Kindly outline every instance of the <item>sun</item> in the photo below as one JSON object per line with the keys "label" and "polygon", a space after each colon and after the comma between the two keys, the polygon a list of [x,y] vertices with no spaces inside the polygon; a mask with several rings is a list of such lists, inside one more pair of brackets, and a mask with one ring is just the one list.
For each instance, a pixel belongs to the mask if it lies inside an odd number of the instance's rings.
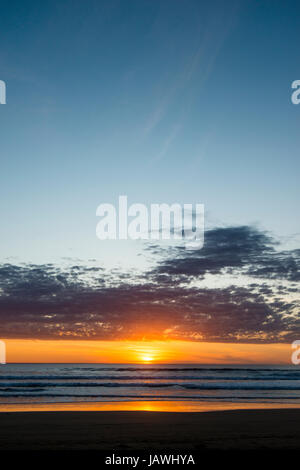
{"label": "sun", "polygon": [[141,356],[141,361],[144,363],[151,363],[153,361],[153,357],[149,355],[145,355]]}

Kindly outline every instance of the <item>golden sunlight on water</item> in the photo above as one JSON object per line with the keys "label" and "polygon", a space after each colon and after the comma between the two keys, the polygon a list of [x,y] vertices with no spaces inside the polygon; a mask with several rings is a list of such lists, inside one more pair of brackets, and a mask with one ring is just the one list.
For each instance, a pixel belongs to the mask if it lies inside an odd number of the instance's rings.
{"label": "golden sunlight on water", "polygon": [[128,401],[124,402],[100,402],[78,403],[62,403],[28,404],[0,404],[0,412],[24,412],[47,411],[133,411],[156,412],[202,412],[245,409],[271,409],[294,408],[300,408],[298,404],[257,403],[205,402],[179,401]]}

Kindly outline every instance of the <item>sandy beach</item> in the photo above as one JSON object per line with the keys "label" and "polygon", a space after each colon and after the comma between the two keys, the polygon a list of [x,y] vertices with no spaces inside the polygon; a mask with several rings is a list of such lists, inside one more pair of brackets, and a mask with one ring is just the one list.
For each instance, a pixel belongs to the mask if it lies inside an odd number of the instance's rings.
{"label": "sandy beach", "polygon": [[172,412],[125,411],[37,412],[2,412],[0,416],[0,450],[37,451],[70,451],[77,450],[126,452],[135,451],[167,451],[178,452],[182,451],[199,452],[208,450],[275,450],[300,449],[300,409],[265,409],[263,410],[240,410],[180,413]]}

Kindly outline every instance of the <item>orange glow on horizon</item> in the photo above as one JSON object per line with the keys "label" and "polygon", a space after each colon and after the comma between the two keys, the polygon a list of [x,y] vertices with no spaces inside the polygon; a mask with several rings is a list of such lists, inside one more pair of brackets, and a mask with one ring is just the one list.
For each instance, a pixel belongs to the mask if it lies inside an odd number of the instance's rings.
{"label": "orange glow on horizon", "polygon": [[91,341],[55,340],[24,340],[4,339],[7,351],[7,362],[24,363],[133,363],[137,364],[174,363],[226,364],[291,364],[291,356],[292,350],[290,344],[254,344],[220,343],[177,341]]}
{"label": "orange glow on horizon", "polygon": [[287,408],[300,409],[300,404],[280,403],[254,403],[242,402],[238,403],[230,402],[223,402],[185,401],[170,400],[158,401],[149,401],[139,400],[137,401],[124,401],[96,402],[56,403],[18,403],[0,403],[0,412],[21,412],[44,411],[52,412],[59,411],[133,411],[156,412],[200,412],[248,409],[285,409]]}

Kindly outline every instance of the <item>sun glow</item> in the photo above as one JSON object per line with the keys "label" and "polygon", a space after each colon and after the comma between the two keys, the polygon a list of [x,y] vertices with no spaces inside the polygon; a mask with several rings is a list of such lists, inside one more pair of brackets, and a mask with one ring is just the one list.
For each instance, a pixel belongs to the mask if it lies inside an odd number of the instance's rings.
{"label": "sun glow", "polygon": [[141,357],[141,361],[144,363],[149,363],[153,361],[153,357],[149,355],[144,355]]}
{"label": "sun glow", "polygon": [[7,362],[50,363],[108,363],[155,364],[164,363],[168,364],[177,363],[228,364],[244,364],[248,363],[277,364],[290,363],[291,351],[290,344],[249,344],[217,343],[178,341],[91,341],[53,340],[17,340],[5,339],[7,354]]}

